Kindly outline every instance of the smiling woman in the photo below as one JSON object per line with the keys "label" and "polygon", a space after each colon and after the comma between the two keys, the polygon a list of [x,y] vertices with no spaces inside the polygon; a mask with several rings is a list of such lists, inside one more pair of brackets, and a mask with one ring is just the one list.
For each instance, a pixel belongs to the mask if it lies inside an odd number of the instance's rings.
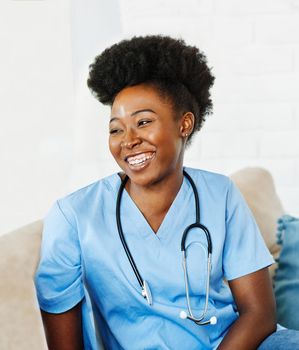
{"label": "smiling woman", "polygon": [[191,113],[185,113],[184,117],[178,118],[172,105],[166,100],[158,94],[155,88],[145,84],[140,84],[135,86],[124,88],[116,97],[113,104],[111,113],[113,117],[110,122],[110,131],[109,144],[110,150],[115,159],[118,164],[131,180],[129,184],[158,186],[160,180],[167,181],[168,177],[175,171],[182,174],[183,156],[186,138],[184,135],[192,133],[194,118]]}
{"label": "smiling woman", "polygon": [[109,127],[109,150],[122,171],[102,179],[59,200],[55,203],[45,219],[41,257],[35,281],[49,349],[99,349],[100,337],[106,349],[254,349],[276,329],[274,300],[267,267],[274,262],[264,243],[257,226],[244,200],[232,182],[225,176],[206,171],[184,167],[184,154],[195,133],[200,130],[206,117],[211,111],[210,89],[214,80],[204,56],[197,48],[186,45],[184,41],[162,36],[145,36],[123,41],[107,49],[96,58],[90,69],[88,85],[100,102],[112,106]]}

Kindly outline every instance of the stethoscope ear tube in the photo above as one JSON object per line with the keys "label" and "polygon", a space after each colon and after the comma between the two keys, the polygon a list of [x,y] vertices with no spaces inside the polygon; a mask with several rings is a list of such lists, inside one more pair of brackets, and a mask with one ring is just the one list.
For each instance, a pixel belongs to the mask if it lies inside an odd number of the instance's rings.
{"label": "stethoscope ear tube", "polygon": [[195,317],[192,312],[189,293],[189,286],[187,268],[186,256],[186,252],[184,249],[182,252],[182,256],[184,275],[185,289],[188,312],[182,310],[180,313],[180,318],[184,319],[188,319],[194,322],[198,325],[206,325],[210,324],[213,325],[217,323],[217,319],[216,316],[212,316],[209,320],[205,321],[202,320],[206,317],[206,316],[208,309],[209,294],[210,282],[211,260],[211,255],[212,254],[208,253],[207,264],[207,276],[205,296],[205,302],[204,309],[202,313],[199,317]]}

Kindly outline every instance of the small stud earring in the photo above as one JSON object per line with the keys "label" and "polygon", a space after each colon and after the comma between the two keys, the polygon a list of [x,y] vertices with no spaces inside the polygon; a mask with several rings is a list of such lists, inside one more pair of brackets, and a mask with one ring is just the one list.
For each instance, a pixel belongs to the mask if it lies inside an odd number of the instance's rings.
{"label": "small stud earring", "polygon": [[186,137],[190,136],[186,133],[185,136]]}

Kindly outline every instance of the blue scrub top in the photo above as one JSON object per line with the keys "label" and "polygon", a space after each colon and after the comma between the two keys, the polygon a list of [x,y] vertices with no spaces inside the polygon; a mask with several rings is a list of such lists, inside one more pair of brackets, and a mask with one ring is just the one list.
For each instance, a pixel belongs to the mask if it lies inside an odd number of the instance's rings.
{"label": "blue scrub top", "polygon": [[[201,221],[210,231],[213,247],[208,318],[215,315],[219,322],[215,325],[199,326],[189,320],[179,319],[180,310],[187,310],[183,268],[180,247],[182,234],[187,225],[195,222],[195,208],[192,188],[186,177],[156,235],[126,191],[122,192],[121,217],[125,238],[141,275],[149,283],[154,303],[151,307],[141,295],[141,289],[129,263],[119,238],[115,216],[116,199],[121,180],[118,174],[114,174],[79,190],[55,202],[44,221],[44,225],[40,263],[35,278],[38,299],[41,309],[51,313],[60,313],[68,310],[82,300],[85,349],[100,349],[102,340],[107,349],[180,349],[215,349],[238,316],[231,292],[222,279],[232,280],[273,264],[273,259],[265,245],[254,219],[241,194],[228,177],[203,170],[185,168],[195,183],[199,193]],[[191,304],[195,316],[200,315],[204,307],[206,277],[207,245],[204,232],[193,228],[187,239],[187,264]]]}

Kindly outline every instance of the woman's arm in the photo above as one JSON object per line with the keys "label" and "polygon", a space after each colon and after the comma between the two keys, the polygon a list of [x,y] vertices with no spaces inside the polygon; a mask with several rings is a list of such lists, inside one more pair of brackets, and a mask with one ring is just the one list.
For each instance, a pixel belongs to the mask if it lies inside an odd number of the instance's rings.
{"label": "woman's arm", "polygon": [[240,349],[245,350],[255,350],[258,346],[265,338],[276,330],[276,324],[275,301],[269,274],[267,267],[245,276],[229,281],[229,285],[235,300],[240,316],[231,327],[218,348],[220,350],[236,350]]}
{"label": "woman's arm", "polygon": [[48,313],[41,310],[42,318],[49,350],[84,350],[82,330],[81,311],[81,302],[71,309],[66,312],[59,314]]}

